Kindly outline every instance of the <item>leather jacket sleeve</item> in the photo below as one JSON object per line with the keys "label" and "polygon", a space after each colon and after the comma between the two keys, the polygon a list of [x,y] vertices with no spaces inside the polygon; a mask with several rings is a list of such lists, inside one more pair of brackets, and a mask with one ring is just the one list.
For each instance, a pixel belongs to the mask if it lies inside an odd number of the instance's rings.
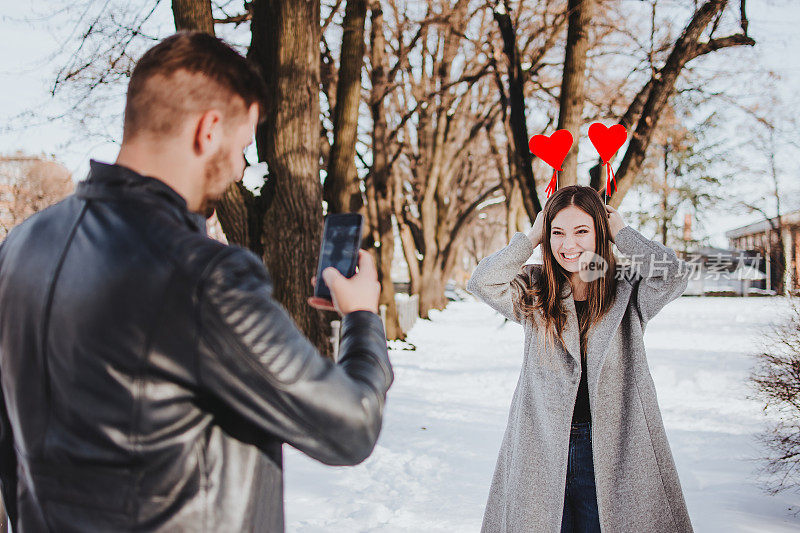
{"label": "leather jacket sleeve", "polygon": [[[17,530],[17,464],[13,432],[7,411],[5,399],[0,386],[0,489],[2,493],[3,503],[8,520],[14,530]],[[3,257],[2,251],[5,241],[0,244],[0,265]]]}
{"label": "leather jacket sleeve", "polygon": [[197,370],[201,391],[226,411],[235,413],[249,425],[248,431],[282,440],[318,460],[330,465],[350,465],[360,463],[372,452],[380,431],[386,392],[394,379],[380,316],[366,311],[353,312],[343,317],[340,349],[341,357],[338,364],[324,358],[299,330],[284,308],[271,297],[272,287],[268,273],[257,256],[239,247],[231,247],[207,269],[198,288],[199,340]]}
{"label": "leather jacket sleeve", "polygon": [[0,483],[2,491],[3,503],[8,520],[14,530],[17,530],[17,463],[14,444],[13,432],[7,412],[5,398],[0,393]]}

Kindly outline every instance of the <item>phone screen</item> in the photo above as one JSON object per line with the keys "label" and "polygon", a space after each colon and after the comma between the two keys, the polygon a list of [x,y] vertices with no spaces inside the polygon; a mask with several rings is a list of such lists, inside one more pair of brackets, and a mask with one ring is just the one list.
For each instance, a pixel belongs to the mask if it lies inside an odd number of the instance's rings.
{"label": "phone screen", "polygon": [[315,289],[315,296],[331,299],[330,291],[322,278],[321,273],[326,267],[333,266],[346,277],[352,277],[355,273],[355,268],[357,264],[362,228],[362,217],[358,214],[339,214],[327,216],[317,272],[317,283]]}

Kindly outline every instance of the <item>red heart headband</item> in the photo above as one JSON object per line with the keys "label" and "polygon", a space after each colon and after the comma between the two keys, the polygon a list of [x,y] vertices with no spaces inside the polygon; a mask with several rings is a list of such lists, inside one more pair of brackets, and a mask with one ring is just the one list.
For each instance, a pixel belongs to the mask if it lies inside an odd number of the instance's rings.
{"label": "red heart headband", "polygon": [[[547,199],[557,188],[558,172],[562,170],[561,166],[573,143],[573,138],[569,131],[561,128],[548,137],[544,135],[535,135],[529,139],[529,147],[532,153],[544,161],[555,170],[546,189]],[[611,185],[613,180],[614,192],[617,188],[615,177],[611,168],[610,160],[625,142],[627,138],[627,132],[623,125],[618,124],[608,128],[600,123],[593,123],[589,128],[589,139],[598,152],[603,163],[607,170],[607,181],[604,193],[607,197],[611,195]]]}
{"label": "red heart headband", "polygon": [[555,170],[554,171],[546,190],[547,198],[557,189],[557,175],[573,143],[573,138],[570,132],[564,129],[556,130],[550,137],[543,135],[534,135],[529,141],[529,147],[532,153],[544,161]]}

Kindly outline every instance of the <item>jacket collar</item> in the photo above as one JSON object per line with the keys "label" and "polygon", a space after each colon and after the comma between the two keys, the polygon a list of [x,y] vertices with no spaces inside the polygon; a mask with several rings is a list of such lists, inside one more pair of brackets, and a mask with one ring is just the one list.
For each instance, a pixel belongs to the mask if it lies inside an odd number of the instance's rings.
{"label": "jacket collar", "polygon": [[194,231],[206,233],[206,218],[201,214],[189,211],[186,200],[176,191],[164,182],[156,178],[142,175],[124,166],[99,162],[94,160],[90,160],[90,170],[86,179],[78,183],[75,193],[80,198],[113,199],[136,197],[164,207],[176,214]]}

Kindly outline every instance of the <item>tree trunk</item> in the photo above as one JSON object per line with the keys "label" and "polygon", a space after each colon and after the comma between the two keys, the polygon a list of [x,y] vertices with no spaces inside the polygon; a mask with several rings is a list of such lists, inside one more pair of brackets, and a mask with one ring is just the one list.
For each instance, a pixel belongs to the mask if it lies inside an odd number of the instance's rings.
{"label": "tree trunk", "polygon": [[348,0],[343,23],[343,32],[340,64],[333,121],[333,131],[334,139],[329,158],[327,175],[324,185],[324,197],[328,206],[328,213],[359,212],[362,206],[362,199],[359,187],[354,158],[361,91],[361,73],[365,49],[364,38],[364,30],[367,0]]}
{"label": "tree trunk", "polygon": [[507,242],[509,242],[516,232],[520,232],[525,231],[525,224],[530,222],[525,211],[522,199],[522,195],[518,183],[514,182],[511,196],[508,200],[507,217]]}
{"label": "tree trunk", "polygon": [[430,319],[429,311],[433,309],[443,309],[446,304],[446,298],[444,298],[444,286],[443,273],[436,261],[423,261],[422,264],[420,289],[419,294],[419,314],[422,319]]}
{"label": "tree trunk", "polygon": [[[457,112],[452,106],[453,100],[452,94],[444,93],[432,105],[423,110],[420,116],[419,150],[421,155],[417,172],[424,173],[425,181],[419,204],[420,240],[417,244],[417,249],[423,256],[420,265],[420,286],[419,301],[420,317],[427,318],[429,309],[443,309],[446,304],[443,291],[445,281],[442,277],[444,273],[441,267],[443,253],[451,238],[445,227],[453,222],[447,219],[450,190],[453,177],[453,155],[458,151],[448,144],[451,125]],[[431,54],[434,64],[431,70],[433,76],[430,80],[433,84],[450,82],[452,74],[451,69],[458,52],[461,36],[455,29],[457,22],[451,22],[452,26],[444,30],[437,41],[442,51],[437,50]],[[451,21],[463,21],[468,7],[466,1],[458,0],[452,7]],[[465,102],[466,96],[459,103]]]}
{"label": "tree trunk", "polygon": [[409,294],[419,294],[421,289],[421,276],[418,257],[416,255],[416,249],[411,231],[407,224],[400,224],[400,233],[404,256],[408,265],[409,273]]}
{"label": "tree trunk", "polygon": [[[332,350],[328,339],[330,327],[324,313],[310,308],[306,300],[318,253],[321,215],[317,154],[304,148],[317,145],[307,141],[306,131],[310,125],[318,139],[318,96],[315,88],[304,95],[290,90],[296,86],[316,87],[319,79],[318,62],[316,68],[291,70],[292,63],[307,64],[306,48],[310,46],[318,59],[318,35],[295,36],[290,29],[301,21],[311,28],[319,28],[319,12],[310,7],[294,6],[292,2],[284,1],[277,7],[274,2],[256,1],[253,6],[260,15],[251,22],[252,40],[249,56],[264,72],[279,72],[273,68],[279,65],[288,67],[277,77],[267,77],[270,94],[269,102],[281,102],[267,111],[267,126],[260,127],[257,133],[259,160],[269,162],[270,174],[258,197],[239,182],[232,184],[216,207],[218,217],[228,242],[248,248],[263,259],[271,275],[274,288],[273,297],[284,306],[304,333],[322,353],[331,356]],[[199,30],[215,35],[210,0],[172,0],[175,30]],[[285,112],[289,101],[307,111],[293,118]],[[286,30],[287,41],[283,42],[272,31]],[[271,209],[276,193],[281,194],[282,201]],[[300,146],[304,149],[293,154],[292,146]],[[296,247],[288,248],[288,243],[296,243]],[[265,227],[271,228],[269,234],[265,234]],[[275,19],[265,21],[274,13]]]}
{"label": "tree trunk", "polygon": [[398,226],[402,249],[409,273],[409,288],[408,292],[410,295],[419,293],[419,262],[416,256],[416,248],[410,226],[406,220],[404,212],[405,204],[403,197],[402,180],[396,176],[392,180],[394,188],[392,197],[393,213]]}
{"label": "tree trunk", "polygon": [[[453,270],[457,262],[457,258],[461,256],[463,249],[464,233],[462,232],[451,244],[452,253],[449,253],[442,267],[443,275],[441,279],[446,281],[451,279]],[[448,302],[446,296],[442,292],[445,306]],[[445,287],[442,287],[443,291]]]}
{"label": "tree trunk", "polygon": [[267,162],[270,170],[269,181],[274,199],[262,218],[263,227],[270,229],[261,236],[265,260],[272,278],[275,298],[283,304],[298,326],[323,354],[331,355],[328,320],[324,312],[312,310],[305,301],[310,291],[309,280],[314,276],[322,226],[321,193],[319,178],[319,9],[319,2],[283,0],[279,1],[255,0],[252,5],[252,40],[248,55],[266,75],[267,96],[266,121],[256,132],[259,160]]}
{"label": "tree trunk", "polygon": [[[266,191],[262,191],[262,197],[256,197],[239,182],[231,185],[216,206],[216,211],[220,224],[229,243],[245,247],[262,257],[264,252],[261,240],[263,212],[268,205],[270,198]],[[210,0],[173,0],[172,4],[174,23],[177,30],[199,30],[214,35],[215,31]],[[210,217],[212,213],[208,213],[206,217]]]}
{"label": "tree trunk", "polygon": [[778,170],[776,164],[776,156],[775,129],[770,126],[769,133],[769,152],[768,157],[769,161],[770,173],[773,184],[773,188],[776,204],[776,218],[775,230],[778,242],[777,261],[776,294],[783,295],[787,295],[788,287],[785,286],[785,274],[787,266],[787,261],[786,246],[784,240],[784,227],[781,209],[781,199]]}
{"label": "tree trunk", "polygon": [[560,186],[573,185],[577,183],[577,161],[582,115],[585,97],[585,80],[586,58],[589,45],[588,33],[594,9],[594,0],[569,0],[568,6],[569,14],[567,38],[561,90],[559,100],[559,116],[557,129],[565,129],[569,131],[575,140],[563,163],[559,181]]}
{"label": "tree trunk", "polygon": [[371,77],[373,92],[369,102],[373,125],[373,163],[370,172],[373,196],[369,198],[369,202],[375,202],[376,226],[379,246],[375,253],[381,287],[380,304],[386,306],[385,325],[387,339],[404,339],[405,335],[400,327],[395,298],[395,292],[391,274],[394,255],[394,240],[392,222],[392,175],[389,165],[386,142],[387,136],[387,127],[384,97],[387,80],[385,65],[385,40],[383,36],[383,15],[380,3],[375,1],[371,9],[370,60],[372,68]]}
{"label": "tree trunk", "polygon": [[530,220],[534,220],[536,216],[542,209],[536,190],[532,166],[532,159],[528,143],[528,134],[525,113],[524,90],[524,80],[519,55],[516,44],[516,36],[510,16],[507,12],[501,13],[494,11],[494,17],[499,26],[504,45],[503,50],[507,59],[509,91],[510,121],[513,138],[515,166],[519,173],[517,177],[519,181],[525,208]]}
{"label": "tree trunk", "polygon": [[175,26],[177,31],[186,30],[199,30],[214,35],[214,23],[210,0],[172,0],[172,7]]}

